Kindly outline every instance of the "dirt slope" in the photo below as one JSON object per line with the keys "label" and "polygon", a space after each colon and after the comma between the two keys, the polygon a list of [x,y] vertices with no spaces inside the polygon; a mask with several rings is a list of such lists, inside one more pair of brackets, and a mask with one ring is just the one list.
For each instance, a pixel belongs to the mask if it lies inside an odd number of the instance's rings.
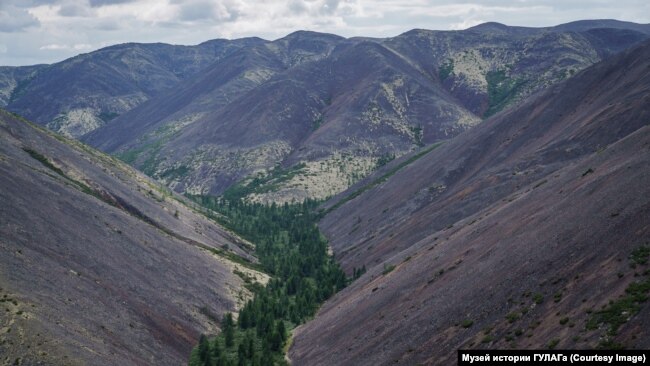
{"label": "dirt slope", "polygon": [[612,347],[615,343],[630,348],[649,348],[650,307],[646,302],[634,307],[618,307],[635,292],[632,282],[650,284],[648,266],[637,264],[639,250],[650,243],[650,43],[645,44],[591,68],[523,104],[519,108],[497,116],[441,146],[395,174],[385,182],[342,204],[324,218],[321,224],[346,271],[366,265],[369,272],[325,304],[314,320],[297,330],[289,355],[296,365],[437,364],[446,365],[454,362],[457,348],[577,348]]}
{"label": "dirt slope", "polygon": [[234,310],[244,293],[242,280],[233,274],[234,263],[225,258],[240,256],[254,260],[246,251],[248,245],[198,213],[197,209],[124,164],[77,142],[52,135],[0,110],[0,274],[0,360],[3,364],[104,365],[177,365],[185,362],[200,333],[215,333],[218,329],[216,319],[226,311]]}

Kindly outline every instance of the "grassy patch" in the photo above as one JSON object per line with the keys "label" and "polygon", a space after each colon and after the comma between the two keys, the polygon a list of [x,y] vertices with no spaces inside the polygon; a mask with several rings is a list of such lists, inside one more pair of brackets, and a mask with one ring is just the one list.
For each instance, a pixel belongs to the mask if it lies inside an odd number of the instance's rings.
{"label": "grassy patch", "polygon": [[512,312],[506,315],[506,319],[507,319],[509,323],[513,323],[519,319],[520,315],[518,312]]}
{"label": "grassy patch", "polygon": [[629,258],[633,265],[644,265],[648,263],[648,259],[650,256],[650,247],[645,245],[634,250],[631,254]]}
{"label": "grassy patch", "polygon": [[[601,325],[606,326],[608,335],[612,336],[617,334],[618,329],[640,311],[642,303],[647,302],[650,289],[650,279],[646,270],[644,273],[645,278],[643,280],[634,282],[627,287],[623,296],[614,301],[612,301],[603,309],[592,314],[586,325],[587,330],[595,330]],[[650,254],[650,250],[647,246],[643,246],[634,250],[630,256],[631,264],[646,264]]]}
{"label": "grassy patch", "polygon": [[554,302],[558,303],[562,298],[562,294],[563,295],[561,291],[556,292],[553,296],[554,300]]}
{"label": "grassy patch", "polygon": [[67,178],[67,177],[63,171],[59,168],[55,166],[50,162],[48,158],[36,151],[28,148],[23,147],[23,150],[28,153],[31,157],[38,161],[44,166],[49,169],[61,176],[65,178]]}
{"label": "grassy patch", "polygon": [[485,335],[481,341],[481,343],[489,343],[495,340],[494,336],[487,334],[489,335]]}
{"label": "grassy patch", "polygon": [[473,324],[474,323],[473,320],[469,319],[465,319],[461,324],[462,327],[465,328],[470,328]]}
{"label": "grassy patch", "polygon": [[101,196],[87,185],[72,178],[68,176],[59,168],[53,165],[48,158],[34,150],[27,148],[22,149],[29,154],[33,158],[38,161],[44,166],[51,170],[72,184],[76,188],[85,193],[105,201]]}
{"label": "grassy patch", "polygon": [[548,349],[554,349],[558,344],[560,340],[556,338],[557,339],[551,339],[553,340],[549,341],[548,346],[547,344]]}
{"label": "grassy patch", "polygon": [[391,272],[395,269],[396,266],[392,264],[388,265],[384,264],[383,275],[385,275]]}

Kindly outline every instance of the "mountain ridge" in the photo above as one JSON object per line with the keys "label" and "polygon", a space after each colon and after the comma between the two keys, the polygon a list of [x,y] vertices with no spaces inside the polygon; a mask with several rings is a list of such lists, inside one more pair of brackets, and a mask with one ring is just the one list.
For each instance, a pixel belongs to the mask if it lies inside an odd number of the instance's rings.
{"label": "mountain ridge", "polygon": [[[428,144],[449,138],[480,122],[482,118],[514,105],[533,93],[569,77],[581,69],[648,37],[642,32],[614,29],[578,32],[550,31],[546,29],[517,28],[514,36],[474,30],[458,31],[435,31],[413,30],[396,37],[377,40],[345,39],[306,31],[237,52],[270,56],[250,64],[237,63],[238,73],[221,72],[232,68],[232,62],[226,58],[211,66],[212,84],[193,82],[182,87],[179,94],[171,92],[164,98],[155,99],[126,113],[109,124],[84,136],[83,140],[104,150],[126,157],[128,161],[179,192],[220,194],[238,181],[250,180],[278,165],[285,169],[295,167],[296,175],[280,185],[261,187],[249,199],[265,202],[288,202],[309,197],[322,199],[340,192],[373,170],[378,162],[390,156],[401,156]],[[168,173],[180,169],[190,173],[183,177]],[[187,100],[188,104],[176,108],[177,99]]]}

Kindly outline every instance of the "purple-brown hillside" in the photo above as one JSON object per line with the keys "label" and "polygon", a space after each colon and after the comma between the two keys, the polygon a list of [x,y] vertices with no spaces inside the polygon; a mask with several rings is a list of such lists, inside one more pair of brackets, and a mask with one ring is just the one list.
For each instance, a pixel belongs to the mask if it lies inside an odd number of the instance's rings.
{"label": "purple-brown hillside", "polygon": [[[634,292],[631,282],[647,281],[647,266],[637,266],[630,256],[650,242],[650,43],[645,44],[593,66],[574,77],[458,136],[402,169],[386,181],[345,202],[328,214],[320,223],[345,271],[366,266],[368,272],[324,305],[314,320],[297,329],[289,355],[296,365],[453,364],[458,348],[585,348],[622,346],[630,348],[649,348],[650,307],[644,302],[637,308],[603,313]],[[612,332],[609,326],[617,321],[620,326]]]}
{"label": "purple-brown hillside", "polygon": [[255,260],[247,253],[249,245],[201,215],[196,207],[122,163],[75,141],[56,136],[0,110],[0,327],[0,359],[6,364],[103,365],[176,365],[184,363],[201,333],[217,333],[218,319],[224,312],[235,310],[243,281],[233,273],[231,262],[215,253]]}

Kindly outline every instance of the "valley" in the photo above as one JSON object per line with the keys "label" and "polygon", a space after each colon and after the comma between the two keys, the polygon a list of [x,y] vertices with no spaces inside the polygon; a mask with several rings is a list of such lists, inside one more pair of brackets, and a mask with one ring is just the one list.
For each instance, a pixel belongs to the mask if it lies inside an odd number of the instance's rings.
{"label": "valley", "polygon": [[306,31],[295,32],[274,41],[252,38],[211,40],[194,46],[130,43],[111,46],[49,65],[0,67],[0,293],[0,360],[6,365],[328,365],[453,365],[457,349],[648,349],[650,342],[650,87],[650,25],[610,20],[591,20],[538,28],[509,26],[492,22],[457,31],[413,30],[387,38],[350,37]]}

